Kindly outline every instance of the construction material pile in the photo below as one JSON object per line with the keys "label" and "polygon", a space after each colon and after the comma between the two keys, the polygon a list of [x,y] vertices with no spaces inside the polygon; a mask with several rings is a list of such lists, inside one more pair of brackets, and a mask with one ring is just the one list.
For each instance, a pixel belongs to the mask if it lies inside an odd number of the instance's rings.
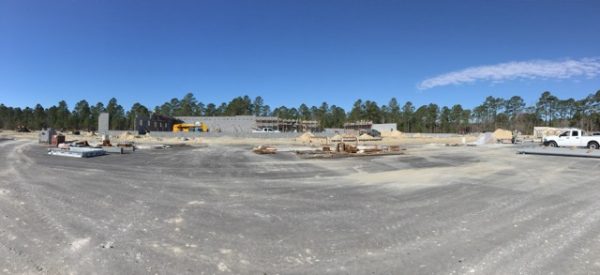
{"label": "construction material pile", "polygon": [[349,157],[372,156],[401,155],[403,150],[397,145],[386,146],[378,145],[357,145],[341,142],[336,144],[335,148],[328,146],[324,146],[322,150],[304,151],[297,151],[296,154],[303,158],[342,158]]}
{"label": "construction material pile", "polygon": [[340,153],[357,153],[358,151],[358,146],[353,146],[355,145],[348,144],[341,142],[337,144],[335,152]]}
{"label": "construction material pile", "polygon": [[105,150],[97,148],[83,147],[70,147],[66,148],[48,148],[48,154],[51,155],[80,158],[86,158],[104,155],[106,152]]}
{"label": "construction material pile", "polygon": [[[121,142],[116,145],[118,146],[112,146],[108,135],[103,135],[101,143],[94,143],[90,144],[87,140],[77,141],[79,140],[70,141],[66,142],[64,136],[58,135],[53,135],[50,145],[54,147],[48,149],[48,154],[51,155],[71,157],[82,158],[86,158],[104,155],[108,153],[114,153],[123,154],[125,150],[131,152],[135,151],[135,145],[131,142]],[[43,138],[45,141],[45,137],[42,133]]]}
{"label": "construction material pile", "polygon": [[51,144],[52,138],[53,136],[57,134],[55,129],[51,128],[47,128],[49,129],[45,129],[41,130],[38,136],[38,142],[40,143],[47,144]]}

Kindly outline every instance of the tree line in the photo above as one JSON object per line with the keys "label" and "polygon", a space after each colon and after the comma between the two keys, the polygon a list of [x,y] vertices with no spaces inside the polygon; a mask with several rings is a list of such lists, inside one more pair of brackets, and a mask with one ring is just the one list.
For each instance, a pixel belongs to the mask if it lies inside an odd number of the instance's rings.
{"label": "tree line", "polygon": [[273,116],[284,119],[317,120],[322,128],[342,128],[345,122],[368,121],[375,123],[396,123],[401,132],[462,133],[492,131],[497,128],[516,130],[526,133],[531,133],[534,126],[577,127],[590,131],[600,130],[600,90],[581,99],[560,99],[547,91],[543,92],[535,104],[528,106],[519,95],[507,99],[490,96],[486,97],[483,103],[471,109],[465,108],[459,104],[451,106],[439,106],[433,103],[417,107],[409,101],[401,105],[396,98],[391,98],[387,104],[380,105],[373,101],[357,99],[348,112],[341,107],[324,102],[319,106],[310,106],[303,104],[297,107],[280,106],[272,108],[259,96],[253,99],[247,96],[236,97],[227,103],[216,104],[212,103],[205,104],[197,100],[191,92],[179,99],[175,98],[151,110],[140,103],[135,103],[127,110],[112,97],[105,106],[101,101],[92,106],[85,100],[78,101],[71,110],[64,100],[53,106],[46,108],[39,104],[33,107],[15,108],[0,104],[0,128],[11,129],[22,127],[37,130],[47,127],[68,130],[96,130],[99,113],[106,112],[110,114],[110,128],[117,130],[133,130],[136,115],[148,116],[154,113],[169,116],[231,116],[240,115]]}

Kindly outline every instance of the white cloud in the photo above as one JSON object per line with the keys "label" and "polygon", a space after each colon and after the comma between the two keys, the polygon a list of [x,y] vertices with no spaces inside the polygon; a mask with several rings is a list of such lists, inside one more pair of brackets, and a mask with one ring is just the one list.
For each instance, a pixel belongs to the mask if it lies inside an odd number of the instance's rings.
{"label": "white cloud", "polygon": [[442,74],[422,81],[417,87],[422,90],[440,86],[453,85],[457,85],[479,81],[491,81],[495,83],[511,80],[520,79],[566,79],[574,77],[583,77],[592,78],[600,75],[600,58],[595,57],[593,58],[585,58],[577,60],[569,59],[560,61],[538,60],[502,63],[494,65],[471,67],[461,70]]}

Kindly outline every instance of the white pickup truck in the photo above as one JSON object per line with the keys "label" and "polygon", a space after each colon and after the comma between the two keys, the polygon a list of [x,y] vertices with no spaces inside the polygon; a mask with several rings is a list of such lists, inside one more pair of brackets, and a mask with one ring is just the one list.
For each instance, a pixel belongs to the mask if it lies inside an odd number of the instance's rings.
{"label": "white pickup truck", "polygon": [[545,146],[558,147],[586,147],[590,149],[600,149],[600,136],[586,135],[585,132],[579,129],[573,128],[574,129],[569,129],[558,136],[548,136],[543,138],[543,143]]}

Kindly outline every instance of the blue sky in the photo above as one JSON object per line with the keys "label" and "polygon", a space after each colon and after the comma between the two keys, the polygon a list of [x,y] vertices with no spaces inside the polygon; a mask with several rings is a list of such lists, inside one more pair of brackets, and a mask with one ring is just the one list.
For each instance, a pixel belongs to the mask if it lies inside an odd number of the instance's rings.
{"label": "blue sky", "polygon": [[440,105],[462,104],[468,108],[480,104],[487,95],[503,97],[519,95],[532,104],[543,91],[548,90],[562,98],[571,97],[580,98],[600,89],[600,48],[599,1],[304,1],[289,0],[269,1],[111,1],[107,0],[71,1],[0,0],[0,103],[12,106],[32,106],[39,103],[47,107],[65,98],[71,108],[81,98],[93,104],[115,96],[126,109],[136,102],[152,107],[191,91],[201,101],[219,103],[240,95],[262,96],[270,106],[318,105],[325,101],[348,109],[357,98],[374,100],[385,105],[392,96],[402,103],[409,100],[418,105],[434,102]]}

